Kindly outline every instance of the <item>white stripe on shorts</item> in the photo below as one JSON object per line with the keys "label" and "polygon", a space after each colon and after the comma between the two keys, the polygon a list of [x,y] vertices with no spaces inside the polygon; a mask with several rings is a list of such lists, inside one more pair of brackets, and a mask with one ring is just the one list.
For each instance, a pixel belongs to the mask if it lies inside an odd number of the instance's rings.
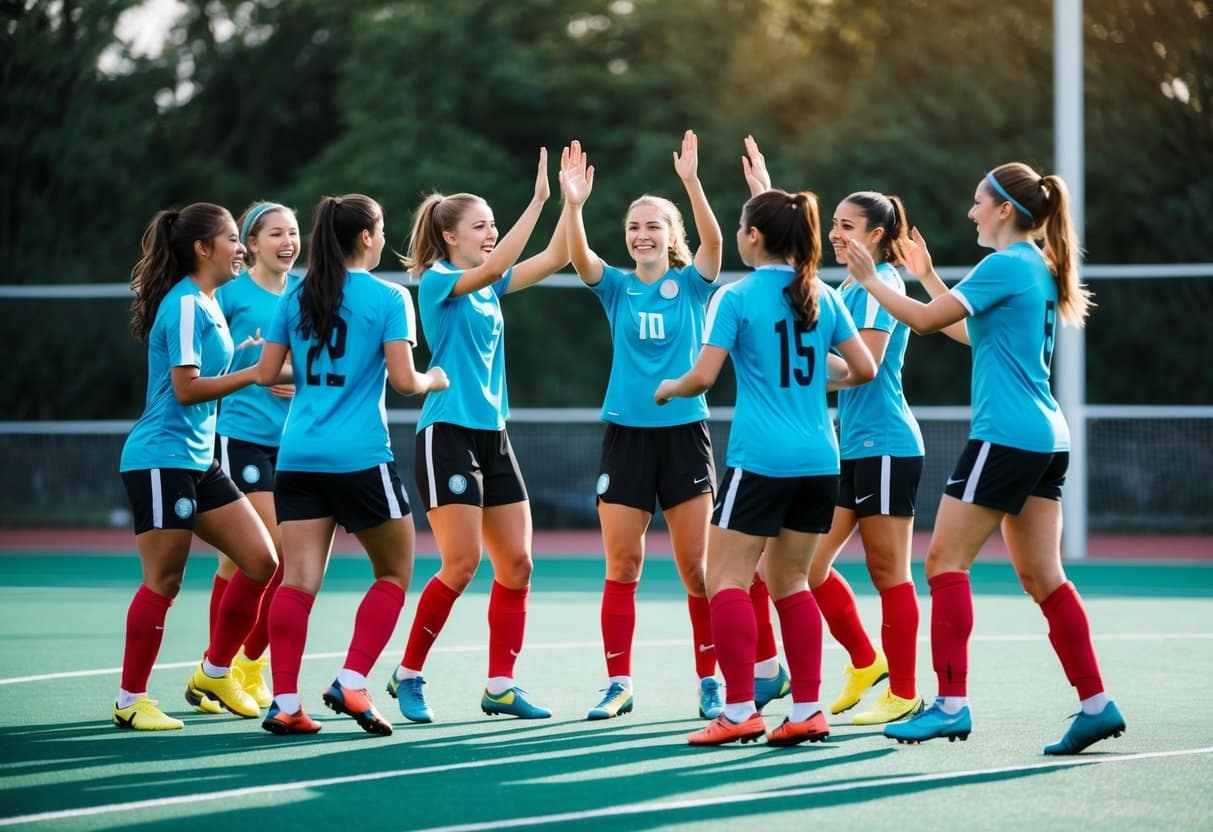
{"label": "white stripe on shorts", "polygon": [[163,529],[163,498],[160,474],[160,469],[150,469],[150,478],[152,505],[152,528]]}
{"label": "white stripe on shorts", "polygon": [[962,497],[963,502],[972,503],[974,499],[979,480],[991,447],[991,443],[985,440],[982,444],[968,477],[968,481]]}
{"label": "white stripe on shorts", "polygon": [[719,524],[720,528],[728,529],[732,510],[735,503],[736,495],[743,472],[740,468],[734,468],[733,475],[726,490],[722,506],[721,517]]}
{"label": "white stripe on shorts", "polygon": [[890,515],[891,472],[891,456],[884,454],[881,459],[880,492],[880,513],[883,515]]}
{"label": "white stripe on shorts", "polygon": [[230,458],[228,446],[228,437],[224,436],[219,436],[220,452],[220,462],[221,470],[231,479],[231,473]]}
{"label": "white stripe on shorts", "polygon": [[401,511],[399,500],[392,485],[390,474],[386,463],[380,463],[379,469],[389,509],[389,517],[392,519],[398,519],[404,516]]}
{"label": "white stripe on shorts", "polygon": [[438,507],[434,466],[433,447],[433,425],[431,424],[424,429],[424,450],[429,499],[429,508],[433,509]]}

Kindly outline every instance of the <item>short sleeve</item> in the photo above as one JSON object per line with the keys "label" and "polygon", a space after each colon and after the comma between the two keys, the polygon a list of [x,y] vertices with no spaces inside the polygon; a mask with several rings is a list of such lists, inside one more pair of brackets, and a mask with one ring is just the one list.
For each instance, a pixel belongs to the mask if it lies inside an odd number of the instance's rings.
{"label": "short sleeve", "polygon": [[683,278],[682,282],[701,303],[705,303],[717,288],[717,282],[707,280],[692,263],[682,270]]}
{"label": "short sleeve", "polygon": [[441,263],[436,263],[422,275],[419,287],[419,299],[423,306],[436,306],[449,298],[457,281],[463,272],[459,270],[455,270]]}
{"label": "short sleeve", "polygon": [[284,294],[276,305],[274,313],[268,332],[263,337],[267,341],[285,345],[289,345],[290,341],[289,334],[289,311],[291,307],[297,304],[297,293],[289,291]]}
{"label": "short sleeve", "polygon": [[703,339],[704,344],[723,348],[731,352],[736,344],[741,321],[741,300],[739,294],[726,287],[715,293],[708,306],[705,323]]}
{"label": "short sleeve", "polygon": [[415,310],[411,295],[405,287],[393,284],[388,286],[388,307],[383,339],[384,343],[397,340],[405,340],[416,346],[416,329]]}
{"label": "short sleeve", "polygon": [[203,316],[195,297],[185,293],[178,298],[176,308],[167,309],[165,321],[169,367],[188,366],[201,367]]}
{"label": "short sleeve", "polygon": [[835,346],[853,337],[858,334],[855,322],[845,304],[842,303],[838,294],[831,289],[825,295],[834,312],[834,323],[829,346]]}
{"label": "short sleeve", "polygon": [[994,306],[1017,291],[1014,279],[1015,270],[1007,267],[1011,264],[1009,259],[999,253],[994,253],[983,259],[966,277],[949,291],[962,303],[971,315],[980,313]]}
{"label": "short sleeve", "polygon": [[624,274],[620,269],[603,263],[602,278],[596,283],[586,287],[596,294],[604,307],[608,310],[612,309],[621,288],[624,284]]}
{"label": "short sleeve", "polygon": [[508,293],[512,277],[513,267],[510,267],[501,278],[492,284],[492,288],[496,295],[500,297]]}

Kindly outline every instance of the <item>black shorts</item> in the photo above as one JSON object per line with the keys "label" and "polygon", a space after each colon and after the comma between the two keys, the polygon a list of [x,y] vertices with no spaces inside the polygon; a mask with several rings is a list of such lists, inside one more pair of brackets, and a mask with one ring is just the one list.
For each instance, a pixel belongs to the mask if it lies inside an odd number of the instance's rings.
{"label": "black shorts", "polygon": [[223,470],[243,493],[262,492],[272,492],[274,488],[274,477],[279,448],[262,445],[220,435],[216,436],[215,457]]}
{"label": "black shorts", "polygon": [[946,484],[944,493],[960,500],[1016,515],[1031,496],[1060,500],[1069,458],[1069,452],[1040,453],[1022,450],[979,440],[969,440]]}
{"label": "black shorts", "polygon": [[769,477],[729,467],[724,475],[712,518],[713,525],[755,536],[776,537],[782,529],[808,533],[825,533],[830,529],[839,486],[839,475],[788,477]]}
{"label": "black shorts", "polygon": [[416,438],[415,473],[416,482],[427,510],[450,504],[458,504],[489,507],[526,501],[529,497],[506,430],[496,431],[466,428],[458,425],[440,422],[432,424],[419,431]]}
{"label": "black shorts", "polygon": [[154,529],[176,529],[193,530],[197,514],[216,509],[240,499],[242,494],[233,482],[221,469],[217,461],[213,461],[205,471],[174,468],[162,468],[128,471],[121,474],[132,508],[135,533],[139,534]]}
{"label": "black shorts", "polygon": [[917,491],[923,468],[924,457],[893,457],[885,455],[842,461],[837,506],[854,511],[857,517],[882,516],[914,517]]}
{"label": "black shorts", "polygon": [[275,481],[275,509],[279,523],[285,522],[332,517],[351,533],[377,526],[389,520],[402,518],[410,514],[408,499],[392,461],[360,471],[341,473],[277,471]]}
{"label": "black shorts", "polygon": [[608,423],[604,433],[596,491],[600,502],[625,505],[653,513],[659,504],[663,509],[677,505],[702,493],[715,493],[715,470],[708,427],[705,420],[676,426],[649,428],[631,427]]}

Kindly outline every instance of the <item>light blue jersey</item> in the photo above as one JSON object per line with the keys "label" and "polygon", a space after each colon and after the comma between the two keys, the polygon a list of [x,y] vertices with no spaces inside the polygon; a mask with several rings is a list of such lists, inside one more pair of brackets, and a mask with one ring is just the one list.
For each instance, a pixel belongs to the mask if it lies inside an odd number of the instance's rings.
{"label": "light blue jersey", "polygon": [[739,282],[723,288],[713,297],[708,310],[704,343],[729,350],[737,377],[737,399],[726,459],[728,466],[770,477],[820,476],[840,473],[838,445],[829,416],[826,397],[827,370],[826,356],[830,348],[857,335],[856,328],[836,290],[819,281],[817,285],[818,324],[807,332],[797,326],[792,308],[783,291],[795,274],[790,266],[767,266],[757,270]]}
{"label": "light blue jersey", "polygon": [[1069,450],[1070,441],[1067,423],[1050,389],[1051,362],[1056,329],[1058,295],[1056,281],[1037,246],[1021,242],[987,256],[964,279],[950,290],[971,314],[966,322],[973,355],[971,396],[972,414],[970,438],[1028,451],[1044,453]]}
{"label": "light blue jersey", "polygon": [[321,345],[313,338],[304,339],[298,329],[303,281],[290,288],[283,296],[265,340],[289,346],[296,391],[284,426],[277,465],[279,471],[343,473],[363,470],[392,460],[385,405],[386,363],[383,344],[400,340],[416,343],[416,325],[412,298],[402,286],[380,280],[364,270],[351,270],[346,274],[340,313],[326,345]]}
{"label": "light blue jersey", "polygon": [[653,284],[645,284],[635,273],[604,265],[602,279],[590,288],[599,298],[610,322],[613,347],[612,368],[602,411],[602,420],[629,427],[665,427],[702,421],[709,416],[705,396],[673,399],[665,406],[657,406],[652,395],[657,380],[680,377],[695,363],[702,340],[706,302],[716,285],[704,279],[693,265],[669,271]]}
{"label": "light blue jersey", "polygon": [[[220,435],[270,447],[278,447],[291,400],[275,396],[265,387],[253,385],[224,397],[219,408],[217,431]],[[215,297],[226,317],[234,343],[240,344],[260,331],[262,336],[269,331],[280,296],[258,284],[246,270],[216,291]],[[234,372],[256,364],[260,357],[260,347],[247,347],[236,352],[230,371]],[[288,275],[285,290],[289,291],[298,281],[297,277]]]}
{"label": "light blue jersey", "polygon": [[[840,455],[842,459],[852,460],[876,456],[909,457],[923,456],[924,448],[919,426],[905,398],[902,386],[902,370],[910,332],[909,327],[893,318],[859,283],[849,279],[840,289],[840,296],[859,329],[871,329],[889,333],[888,343],[876,376],[871,382],[838,391],[838,416],[840,428]],[[877,276],[884,283],[904,296],[905,285],[897,270],[887,262],[877,265]]]}
{"label": "light blue jersey", "polygon": [[215,377],[227,372],[235,350],[223,313],[215,300],[202,292],[192,278],[184,277],[169,290],[158,307],[148,339],[148,376],[145,409],[127,437],[120,460],[120,472],[160,468],[174,468],[203,471],[209,467],[213,459],[217,401],[183,405],[177,399],[172,389],[171,372],[174,367],[197,367],[201,377]]}
{"label": "light blue jersey", "polygon": [[430,365],[442,367],[450,380],[450,387],[440,394],[426,397],[417,426],[418,432],[436,422],[455,424],[466,428],[496,431],[504,430],[509,413],[505,374],[504,325],[499,298],[508,291],[512,269],[494,283],[475,292],[458,296],[451,294],[463,271],[441,260],[423,273],[418,292],[422,323],[432,355]]}

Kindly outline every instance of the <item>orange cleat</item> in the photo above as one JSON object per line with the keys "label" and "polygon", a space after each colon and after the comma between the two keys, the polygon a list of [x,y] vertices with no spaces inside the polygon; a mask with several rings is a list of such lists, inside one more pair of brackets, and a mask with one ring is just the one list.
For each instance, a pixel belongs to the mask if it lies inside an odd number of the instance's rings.
{"label": "orange cleat", "polygon": [[355,690],[343,688],[338,681],[334,681],[328,690],[323,694],[323,701],[333,711],[351,716],[366,732],[385,736],[393,733],[393,727],[379,713],[373,704],[368,689]]}
{"label": "orange cleat", "polygon": [[766,726],[761,714],[756,712],[742,723],[734,723],[722,714],[710,722],[706,727],[688,736],[688,744],[700,746],[716,746],[740,740],[741,743],[754,742],[765,734]]}
{"label": "orange cleat", "polygon": [[296,714],[288,714],[280,710],[276,702],[272,702],[269,710],[262,724],[263,729],[276,735],[307,734],[314,734],[321,730],[321,724],[311,719],[301,707]]}
{"label": "orange cleat", "polygon": [[786,718],[778,727],[767,735],[767,745],[783,747],[796,745],[805,742],[822,742],[829,738],[829,727],[824,716],[821,711],[817,711],[809,719],[799,722],[792,722]]}

